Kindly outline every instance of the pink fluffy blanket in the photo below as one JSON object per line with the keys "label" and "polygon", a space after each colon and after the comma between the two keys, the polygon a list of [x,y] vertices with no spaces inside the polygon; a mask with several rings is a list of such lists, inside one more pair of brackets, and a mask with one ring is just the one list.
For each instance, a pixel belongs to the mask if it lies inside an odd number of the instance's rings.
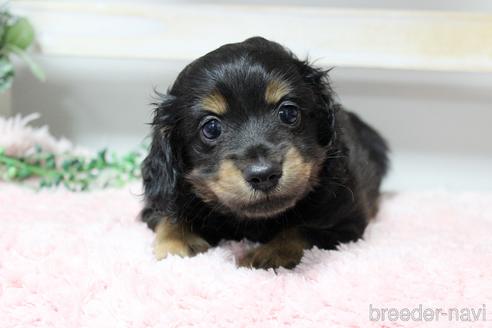
{"label": "pink fluffy blanket", "polygon": [[[0,327],[421,327],[492,327],[492,194],[402,193],[385,197],[379,216],[370,224],[363,241],[341,246],[338,251],[308,250],[301,264],[293,271],[281,270],[277,272],[236,268],[234,260],[251,244],[230,242],[193,258],[172,257],[160,262],[154,260],[152,254],[152,233],[136,218],[141,206],[137,187],[77,194],[61,190],[36,192],[9,184],[0,184]],[[432,320],[425,316],[426,309],[434,311]],[[438,308],[446,314],[435,315]]]}
{"label": "pink fluffy blanket", "polygon": [[[71,193],[61,189],[36,192],[29,189],[0,182],[0,328],[21,327],[296,327],[492,327],[492,194],[431,192],[423,193],[404,192],[385,196],[380,213],[367,229],[364,240],[342,246],[336,251],[311,250],[306,252],[301,264],[294,270],[263,271],[235,267],[235,259],[253,244],[246,242],[229,242],[193,258],[171,257],[158,263],[152,256],[152,232],[136,219],[141,206],[139,185],[120,190],[110,190],[87,193]],[[31,151],[34,143],[39,143],[46,149],[59,152],[71,149],[70,143],[53,139],[46,127],[35,129],[26,126],[35,116],[0,120],[0,147],[5,147],[9,154],[21,154]]]}

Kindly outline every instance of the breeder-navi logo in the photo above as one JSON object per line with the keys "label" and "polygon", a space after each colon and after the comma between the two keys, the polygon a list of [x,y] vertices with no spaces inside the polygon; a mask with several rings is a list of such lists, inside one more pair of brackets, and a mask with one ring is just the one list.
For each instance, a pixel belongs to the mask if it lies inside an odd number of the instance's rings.
{"label": "breeder-navi logo", "polygon": [[444,321],[469,322],[486,321],[486,306],[484,303],[482,307],[474,308],[450,308],[446,309],[440,308],[424,308],[422,304],[419,304],[418,307],[412,308],[403,308],[399,309],[395,308],[381,308],[373,307],[373,304],[369,304],[369,320],[374,321]]}

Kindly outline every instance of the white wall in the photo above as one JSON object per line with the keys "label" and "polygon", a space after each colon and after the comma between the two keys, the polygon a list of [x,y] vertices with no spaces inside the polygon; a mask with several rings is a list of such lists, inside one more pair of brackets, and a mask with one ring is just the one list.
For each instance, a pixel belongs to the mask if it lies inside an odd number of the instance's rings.
{"label": "white wall", "polygon": [[[438,10],[461,11],[492,11],[492,2],[489,0],[210,0],[206,1],[202,0],[146,0],[144,1],[158,3],[193,4],[203,3],[246,4],[262,4],[285,5],[322,6],[327,7],[348,8],[392,9],[413,10]],[[121,0],[106,0],[105,2],[117,2]],[[90,0],[94,2],[101,2],[101,0]],[[69,0],[61,0],[64,1],[71,1]]]}
{"label": "white wall", "polygon": [[9,90],[7,90],[0,93],[0,115],[5,116],[6,116],[10,115],[11,107],[11,91]]}
{"label": "white wall", "polygon": [[[389,141],[393,150],[393,169],[386,185],[386,189],[423,189],[448,188],[460,190],[492,190],[492,130],[489,126],[492,122],[492,74],[419,72],[388,70],[336,68],[332,74],[333,84],[340,100],[345,106],[355,111],[381,131]],[[55,135],[67,137],[82,145],[95,148],[108,146],[120,150],[131,148],[139,143],[148,132],[150,119],[153,88],[164,91],[186,63],[157,61],[90,59],[84,58],[36,57],[46,72],[48,79],[45,83],[38,82],[24,69],[20,69],[13,88],[12,102],[14,113],[40,112],[42,116],[39,124],[48,123]]]}

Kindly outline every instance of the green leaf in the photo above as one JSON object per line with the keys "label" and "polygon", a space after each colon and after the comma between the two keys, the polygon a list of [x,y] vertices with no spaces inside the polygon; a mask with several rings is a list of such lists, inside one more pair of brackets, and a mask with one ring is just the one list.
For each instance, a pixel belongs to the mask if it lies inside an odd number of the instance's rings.
{"label": "green leaf", "polygon": [[102,149],[104,150],[99,151],[97,155],[99,160],[103,163],[106,163],[106,159],[107,149]]}
{"label": "green leaf", "polygon": [[6,4],[2,4],[1,6],[0,4],[0,48],[4,47],[3,46],[3,43],[2,43],[4,36],[6,30],[9,22],[10,19],[11,21],[11,17],[10,13],[8,13],[6,8]]}
{"label": "green leaf", "polygon": [[31,170],[27,167],[26,166],[22,166],[19,170],[18,176],[17,177],[21,180],[23,180],[31,176],[32,174]]}
{"label": "green leaf", "polygon": [[20,18],[15,21],[14,25],[9,26],[5,31],[4,45],[9,46],[9,45],[17,47],[22,50],[26,50],[32,43],[34,39],[34,30],[32,26],[29,21],[25,18]]}
{"label": "green leaf", "polygon": [[97,166],[97,161],[96,159],[92,159],[92,161],[91,159],[88,165],[88,170],[92,170],[96,168]]}
{"label": "green leaf", "polygon": [[6,27],[0,19],[0,48],[3,47],[2,41],[3,39],[4,34]]}
{"label": "green leaf", "polygon": [[30,57],[24,54],[21,56],[23,59],[28,65],[33,75],[39,80],[44,82],[46,79],[45,73],[44,72],[37,63],[33,61]]}
{"label": "green leaf", "polygon": [[17,177],[18,171],[17,167],[13,166],[10,166],[7,170],[7,178],[9,179],[13,179]]}
{"label": "green leaf", "polygon": [[8,77],[4,77],[0,78],[0,93],[1,93],[11,88],[13,80],[13,76],[6,76]]}
{"label": "green leaf", "polygon": [[73,160],[72,161],[72,166],[75,170],[81,172],[79,171],[83,171],[83,162],[81,160],[75,159]]}
{"label": "green leaf", "polygon": [[11,62],[4,56],[0,58],[0,93],[10,88],[13,80],[14,72],[14,68]]}
{"label": "green leaf", "polygon": [[73,161],[69,159],[65,159],[62,163],[62,168],[64,171],[68,171],[70,168],[72,162]]}
{"label": "green leaf", "polygon": [[48,179],[46,178],[42,180],[41,181],[40,186],[41,188],[46,187],[51,187],[53,183]]}
{"label": "green leaf", "polygon": [[63,177],[61,174],[60,174],[56,175],[56,176],[54,180],[54,182],[56,186],[60,185],[61,181],[62,183]]}
{"label": "green leaf", "polygon": [[50,154],[46,159],[45,163],[46,167],[50,169],[54,169],[56,168],[56,164],[55,157],[53,154]]}
{"label": "green leaf", "polygon": [[7,49],[11,52],[19,56],[29,67],[31,71],[39,80],[44,81],[45,81],[46,78],[44,73],[38,65],[21,49],[13,45],[7,45],[6,48]]}

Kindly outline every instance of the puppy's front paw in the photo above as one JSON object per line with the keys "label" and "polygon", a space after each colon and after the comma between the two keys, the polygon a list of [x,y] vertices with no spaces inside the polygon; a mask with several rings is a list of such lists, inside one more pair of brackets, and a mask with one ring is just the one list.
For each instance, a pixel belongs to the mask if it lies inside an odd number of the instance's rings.
{"label": "puppy's front paw", "polygon": [[157,260],[161,260],[165,258],[169,255],[178,255],[182,257],[188,257],[193,256],[199,253],[205,252],[211,247],[209,243],[203,239],[196,235],[190,233],[183,239],[156,239],[154,246],[154,255]]}
{"label": "puppy's front paw", "polygon": [[299,247],[288,247],[282,248],[279,244],[272,245],[268,244],[264,244],[250,251],[242,258],[238,261],[238,265],[244,267],[249,267],[265,269],[283,267],[288,269],[292,269],[300,263],[303,255],[303,249]]}

